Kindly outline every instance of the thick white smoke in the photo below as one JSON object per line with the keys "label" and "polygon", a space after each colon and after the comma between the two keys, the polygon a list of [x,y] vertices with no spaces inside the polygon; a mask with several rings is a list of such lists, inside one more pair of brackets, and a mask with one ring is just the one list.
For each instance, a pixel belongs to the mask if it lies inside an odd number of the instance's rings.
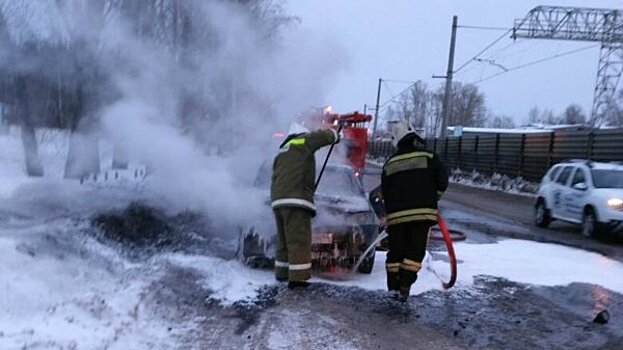
{"label": "thick white smoke", "polygon": [[[253,189],[251,185],[261,162],[272,159],[279,141],[273,139],[273,131],[285,129],[299,112],[325,104],[323,94],[332,83],[332,79],[344,66],[344,55],[335,43],[325,42],[297,31],[294,24],[290,24],[280,43],[275,45],[259,35],[250,16],[239,8],[220,1],[196,2],[196,9],[212,24],[218,46],[197,47],[188,66],[180,63],[174,54],[139,40],[128,30],[123,18],[117,19],[115,26],[106,29],[117,49],[128,50],[123,54],[127,67],[112,67],[115,86],[121,91],[122,97],[100,111],[104,135],[124,150],[131,160],[145,163],[151,171],[151,190],[160,192],[179,207],[203,211],[220,225],[243,225],[265,212],[265,194]],[[199,118],[192,123],[193,133],[184,132],[175,116],[181,105],[180,91],[197,87],[216,87],[216,91],[207,91],[201,95],[209,104],[219,106],[220,118]],[[219,81],[223,81],[222,89],[232,89],[232,94],[219,94]],[[215,96],[233,95],[230,100],[218,101]],[[218,153],[212,152],[218,145]]]}

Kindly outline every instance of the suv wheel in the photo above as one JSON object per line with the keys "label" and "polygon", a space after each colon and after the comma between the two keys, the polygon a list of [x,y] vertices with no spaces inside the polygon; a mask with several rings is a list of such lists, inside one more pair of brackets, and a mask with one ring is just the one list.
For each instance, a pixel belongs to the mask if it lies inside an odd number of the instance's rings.
{"label": "suv wheel", "polygon": [[598,224],[596,215],[593,208],[589,207],[584,210],[582,222],[582,234],[586,237],[593,237],[597,232],[597,226]]}
{"label": "suv wheel", "polygon": [[535,207],[534,216],[536,226],[547,228],[552,220],[550,212],[547,208],[543,199],[539,198]]}

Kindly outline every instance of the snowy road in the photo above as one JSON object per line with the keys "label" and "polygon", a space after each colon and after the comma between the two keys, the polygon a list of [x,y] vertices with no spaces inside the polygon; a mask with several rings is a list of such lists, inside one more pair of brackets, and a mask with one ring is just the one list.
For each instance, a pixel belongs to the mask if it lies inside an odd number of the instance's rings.
{"label": "snowy road", "polygon": [[[238,231],[215,230],[204,216],[170,209],[168,202],[151,191],[137,192],[103,188],[94,189],[59,179],[25,179],[19,170],[20,161],[5,160],[0,176],[4,192],[0,195],[0,349],[312,349],[321,348],[354,349],[620,349],[623,342],[623,268],[620,243],[585,240],[569,225],[558,225],[552,230],[535,230],[521,212],[528,212],[525,199],[453,186],[442,203],[443,214],[451,227],[466,230],[468,239],[455,245],[459,260],[457,285],[445,292],[436,274],[446,279],[449,271],[443,249],[431,242],[430,253],[406,307],[389,300],[385,294],[384,253],[379,252],[371,275],[354,274],[336,281],[315,277],[311,289],[294,292],[275,282],[271,272],[246,268],[233,258],[237,247]],[[160,231],[145,242],[121,240],[102,233],[101,221],[131,232]],[[604,325],[591,322],[596,314],[606,308],[611,314],[610,322]],[[560,239],[562,244],[542,243]]]}
{"label": "snowy road", "polygon": [[[64,191],[51,191],[49,183],[44,185],[33,184],[21,189],[16,197],[0,200],[0,249],[3,262],[0,266],[0,349],[288,349],[292,348],[311,349],[322,347],[345,349],[458,349],[475,348],[512,349],[621,349],[623,332],[619,326],[623,321],[623,264],[598,254],[565,246],[499,237],[467,227],[468,240],[455,244],[460,267],[457,285],[449,291],[443,291],[433,271],[447,278],[448,267],[441,248],[431,244],[432,254],[414,287],[407,307],[389,301],[384,292],[383,252],[379,252],[372,275],[352,275],[348,280],[332,281],[314,277],[314,284],[308,291],[294,292],[275,282],[270,271],[252,270],[229,258],[227,247],[219,257],[209,245],[201,249],[201,242],[216,242],[197,225],[181,224],[180,233],[192,226],[192,239],[176,241],[179,246],[140,253],[140,246],[130,254],[117,244],[101,239],[89,223],[91,215],[111,205],[123,207],[130,201],[124,195],[101,191],[91,191],[64,185]],[[450,224],[464,220],[477,222],[473,215],[447,204],[446,215]],[[612,316],[605,326],[591,322],[596,313],[607,308]],[[88,206],[80,198],[96,199]],[[179,220],[176,216],[165,220],[171,224]],[[505,223],[501,218],[496,225],[504,227]]]}

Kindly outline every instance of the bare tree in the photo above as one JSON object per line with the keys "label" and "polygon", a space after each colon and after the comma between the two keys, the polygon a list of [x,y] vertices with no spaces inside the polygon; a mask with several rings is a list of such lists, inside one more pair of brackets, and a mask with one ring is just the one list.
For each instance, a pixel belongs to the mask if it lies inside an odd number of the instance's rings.
{"label": "bare tree", "polygon": [[544,124],[553,125],[560,124],[561,119],[556,117],[551,109],[545,109],[541,110],[538,106],[533,106],[535,107],[531,108],[528,114],[528,119],[529,123],[536,124]]}
{"label": "bare tree", "polygon": [[[427,136],[437,136],[440,131],[444,90],[441,88],[434,90],[429,90],[425,83],[418,82],[398,97],[388,110],[386,117],[390,119],[404,119],[408,121],[415,127],[425,129]],[[473,85],[464,85],[460,83],[456,83],[453,88],[451,97],[452,101],[452,107],[450,116],[449,125],[480,126],[484,126],[486,121],[486,114],[485,97],[483,93],[479,92],[477,87]]]}
{"label": "bare tree", "polygon": [[[74,178],[99,170],[99,155],[97,137],[98,111],[119,97],[119,87],[111,83],[112,75],[121,71],[130,76],[141,68],[130,63],[137,61],[127,47],[121,47],[106,36],[108,26],[123,22],[143,44],[159,56],[175,72],[183,70],[193,72],[215,49],[220,42],[215,23],[201,9],[212,2],[197,0],[150,0],[140,1],[106,0],[99,1],[67,0],[32,1],[28,0],[0,0],[0,44],[3,49],[3,64],[0,68],[1,102],[15,107],[17,121],[24,129],[26,153],[33,174],[43,173],[36,169],[36,140],[28,136],[38,127],[56,127],[72,130],[72,137],[64,176]],[[177,88],[180,102],[176,117],[186,132],[201,136],[202,131],[193,128],[194,118],[214,119],[223,117],[227,113],[219,101],[231,101],[232,106],[236,104],[236,97],[248,91],[243,84],[234,84],[236,73],[215,69],[213,73],[219,77],[211,82],[194,82]],[[271,40],[275,31],[293,19],[284,15],[280,0],[228,0],[251,20],[265,41]],[[127,163],[116,151],[115,166],[122,166]],[[17,88],[13,81],[24,81],[23,88]],[[249,96],[248,101],[253,101],[255,96]],[[49,20],[39,21],[42,16]]]}
{"label": "bare tree", "polygon": [[437,92],[430,91],[425,83],[421,82],[417,82],[400,95],[394,103],[388,107],[386,114],[386,119],[403,119],[407,121],[414,127],[425,130],[427,136],[436,136],[439,130],[441,114],[440,113],[442,100]]}
{"label": "bare tree", "polygon": [[510,117],[501,115],[495,115],[489,118],[488,119],[487,126],[492,128],[505,129],[512,129],[516,127],[514,120]]}
{"label": "bare tree", "polygon": [[586,116],[581,106],[576,104],[572,104],[567,107],[563,113],[562,117],[560,119],[562,123],[567,124],[586,124]]}
{"label": "bare tree", "polygon": [[486,119],[486,113],[485,96],[483,92],[482,94],[474,84],[463,84],[458,82],[453,85],[452,92],[451,112],[448,121],[448,125],[455,125],[472,126],[476,127],[480,126],[484,126]]}

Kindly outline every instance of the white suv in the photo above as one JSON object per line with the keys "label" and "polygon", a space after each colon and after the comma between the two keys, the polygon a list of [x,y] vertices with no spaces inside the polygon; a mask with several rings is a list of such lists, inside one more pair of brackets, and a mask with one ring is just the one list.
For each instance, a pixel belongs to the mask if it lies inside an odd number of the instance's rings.
{"label": "white suv", "polygon": [[586,236],[592,236],[598,232],[620,230],[623,225],[623,163],[605,163],[582,160],[570,160],[554,165],[543,178],[539,188],[535,205],[535,224],[546,228],[553,219],[566,221],[582,225],[582,233]]}

